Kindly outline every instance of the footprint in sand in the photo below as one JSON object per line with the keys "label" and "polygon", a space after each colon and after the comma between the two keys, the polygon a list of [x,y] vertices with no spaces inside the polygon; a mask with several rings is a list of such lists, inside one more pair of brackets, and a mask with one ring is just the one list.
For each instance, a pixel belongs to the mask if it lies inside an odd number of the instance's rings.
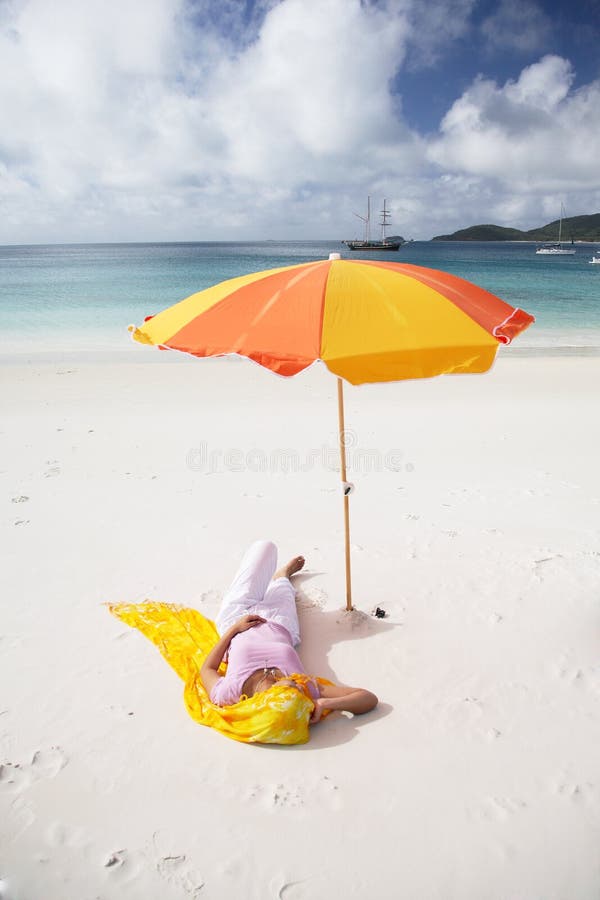
{"label": "footprint in sand", "polygon": [[107,868],[120,867],[124,864],[124,858],[125,850],[118,850],[111,853],[107,854],[102,863],[103,866]]}
{"label": "footprint in sand", "polygon": [[[17,797],[11,804],[9,809],[5,812],[0,830],[0,843],[11,843],[17,840],[36,820],[36,816],[30,806],[24,801],[22,797]],[[0,898],[4,897],[0,891]]]}
{"label": "footprint in sand", "polygon": [[520,812],[524,811],[527,807],[527,803],[519,798],[499,797],[487,797],[482,803],[479,811],[480,817],[487,820],[504,822]]}
{"label": "footprint in sand", "polygon": [[111,884],[115,884],[120,886],[124,886],[135,881],[141,873],[147,868],[148,862],[147,858],[141,853],[136,851],[130,851],[124,848],[112,851],[106,854],[101,860],[101,864],[107,871],[107,876]]}
{"label": "footprint in sand", "polygon": [[153,833],[153,843],[155,851],[154,863],[159,874],[168,883],[179,889],[178,896],[183,897],[184,895],[194,898],[199,897],[205,881],[184,853],[175,849],[177,841],[165,830],[160,830]]}
{"label": "footprint in sand", "polygon": [[46,828],[44,836],[46,845],[55,848],[62,848],[62,847],[79,849],[87,847],[89,844],[84,828],[80,826],[71,826],[57,820],[53,822]]}
{"label": "footprint in sand", "polygon": [[303,806],[304,802],[300,788],[288,788],[284,783],[278,783],[275,788],[268,791],[267,805],[274,807],[282,807],[295,808]]}
{"label": "footprint in sand", "polygon": [[582,686],[585,681],[584,671],[572,663],[569,653],[564,653],[559,657],[558,661],[554,664],[552,669],[554,676],[566,683],[575,686]]}
{"label": "footprint in sand", "polygon": [[46,750],[38,750],[34,752],[31,763],[25,764],[6,762],[0,766],[0,790],[5,790],[10,793],[17,794],[21,793],[37,781],[48,778],[53,778],[68,764],[68,758],[61,748],[55,747]]}
{"label": "footprint in sand", "polygon": [[19,794],[29,786],[31,782],[26,769],[22,769],[20,765],[8,762],[0,765],[0,791],[13,794]]}
{"label": "footprint in sand", "polygon": [[279,783],[274,785],[254,785],[247,789],[244,799],[253,804],[258,804],[267,811],[272,811],[283,808],[298,808],[304,805],[301,788]]}
{"label": "footprint in sand", "polygon": [[272,879],[270,886],[270,895],[276,900],[295,900],[307,896],[301,886],[306,882],[303,880],[297,881],[287,880],[284,875]]}
{"label": "footprint in sand", "polygon": [[156,866],[158,872],[164,880],[181,890],[187,895],[195,900],[200,897],[202,889],[204,885],[204,880],[200,875],[187,861],[185,854],[163,856],[157,861]]}
{"label": "footprint in sand", "polygon": [[54,747],[48,750],[39,750],[34,753],[31,765],[31,769],[33,772],[36,780],[43,778],[53,778],[66,766],[68,759],[65,753],[58,747]]}
{"label": "footprint in sand", "polygon": [[444,707],[437,718],[437,724],[445,731],[459,729],[463,734],[466,729],[471,733],[481,734],[481,720],[484,714],[484,705],[477,697],[467,696],[462,698],[456,698]]}
{"label": "footprint in sand", "polygon": [[534,577],[543,582],[546,575],[551,574],[549,565],[556,560],[563,558],[561,554],[555,554],[538,558],[540,559],[533,560],[532,565],[532,570]]}
{"label": "footprint in sand", "polygon": [[591,782],[582,780],[578,781],[573,780],[565,773],[563,772],[554,778],[550,785],[551,791],[562,799],[577,804],[586,803],[593,799],[595,789],[595,785]]}
{"label": "footprint in sand", "polygon": [[340,810],[342,803],[341,793],[335,781],[328,776],[321,776],[310,783],[301,786],[292,782],[269,784],[256,784],[249,787],[246,791],[244,798],[248,803],[261,806],[266,812],[276,812],[288,809],[298,809],[305,808],[308,813],[324,808],[335,810]]}
{"label": "footprint in sand", "polygon": [[338,810],[342,807],[342,797],[338,785],[328,776],[324,775],[313,789],[318,795],[321,803],[325,804],[329,809]]}

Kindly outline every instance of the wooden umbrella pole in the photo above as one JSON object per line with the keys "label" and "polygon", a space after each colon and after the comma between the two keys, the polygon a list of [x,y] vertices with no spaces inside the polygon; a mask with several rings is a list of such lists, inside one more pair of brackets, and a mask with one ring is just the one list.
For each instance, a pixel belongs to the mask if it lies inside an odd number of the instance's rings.
{"label": "wooden umbrella pole", "polygon": [[349,497],[345,490],[346,480],[346,448],[343,399],[343,383],[342,379],[338,377],[337,381],[338,393],[338,414],[341,469],[341,478],[343,494],[345,534],[345,561],[346,583],[346,608],[348,611],[353,610],[351,594],[351,573],[350,550],[349,511]]}

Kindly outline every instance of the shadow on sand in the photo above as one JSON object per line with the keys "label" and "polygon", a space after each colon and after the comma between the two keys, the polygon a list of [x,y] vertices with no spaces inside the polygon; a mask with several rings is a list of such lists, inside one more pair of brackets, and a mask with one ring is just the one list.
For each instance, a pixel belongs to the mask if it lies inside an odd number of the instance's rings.
{"label": "shadow on sand", "polygon": [[[347,684],[350,680],[343,671],[334,671],[329,660],[330,652],[335,645],[349,641],[362,642],[362,646],[356,645],[355,651],[362,663],[360,679],[352,678],[352,686],[366,688],[377,694],[377,686],[369,682],[369,656],[378,652],[378,637],[397,626],[383,619],[377,619],[368,612],[356,609],[349,612],[344,608],[333,610],[323,610],[324,603],[311,597],[311,592],[304,590],[304,583],[320,574],[316,572],[298,574],[293,580],[297,591],[297,606],[302,640],[298,650],[307,672],[320,676],[338,684]],[[390,714],[393,709],[391,705],[380,701],[376,709],[369,713],[359,716],[335,712],[311,728],[311,736],[308,744],[287,746],[259,745],[262,749],[295,752],[332,747],[348,742],[363,728]]]}

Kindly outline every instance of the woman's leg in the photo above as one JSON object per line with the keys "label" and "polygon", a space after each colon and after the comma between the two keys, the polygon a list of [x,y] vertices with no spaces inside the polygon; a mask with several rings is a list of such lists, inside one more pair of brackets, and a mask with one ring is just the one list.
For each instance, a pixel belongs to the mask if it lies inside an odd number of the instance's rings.
{"label": "woman's leg", "polygon": [[277,549],[274,543],[263,540],[254,542],[246,552],[230,587],[224,596],[220,610],[216,620],[217,628],[221,634],[234,622],[246,613],[250,607],[254,607],[262,601],[276,568],[277,562]]}
{"label": "woman's leg", "polygon": [[300,643],[300,631],[295,599],[296,591],[288,577],[281,576],[271,581],[266,591],[262,602],[257,605],[256,613],[285,627],[289,633],[294,646]]}

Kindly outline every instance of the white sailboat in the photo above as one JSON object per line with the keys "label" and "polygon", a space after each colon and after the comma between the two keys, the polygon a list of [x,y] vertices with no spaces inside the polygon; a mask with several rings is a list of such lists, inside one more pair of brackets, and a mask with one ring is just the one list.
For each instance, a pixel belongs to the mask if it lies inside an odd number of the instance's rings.
{"label": "white sailboat", "polygon": [[576,253],[576,249],[572,247],[566,248],[563,247],[561,242],[562,234],[562,222],[565,212],[563,203],[561,206],[561,210],[560,215],[558,241],[553,243],[551,242],[545,243],[535,249],[536,254],[541,255],[573,255]]}

